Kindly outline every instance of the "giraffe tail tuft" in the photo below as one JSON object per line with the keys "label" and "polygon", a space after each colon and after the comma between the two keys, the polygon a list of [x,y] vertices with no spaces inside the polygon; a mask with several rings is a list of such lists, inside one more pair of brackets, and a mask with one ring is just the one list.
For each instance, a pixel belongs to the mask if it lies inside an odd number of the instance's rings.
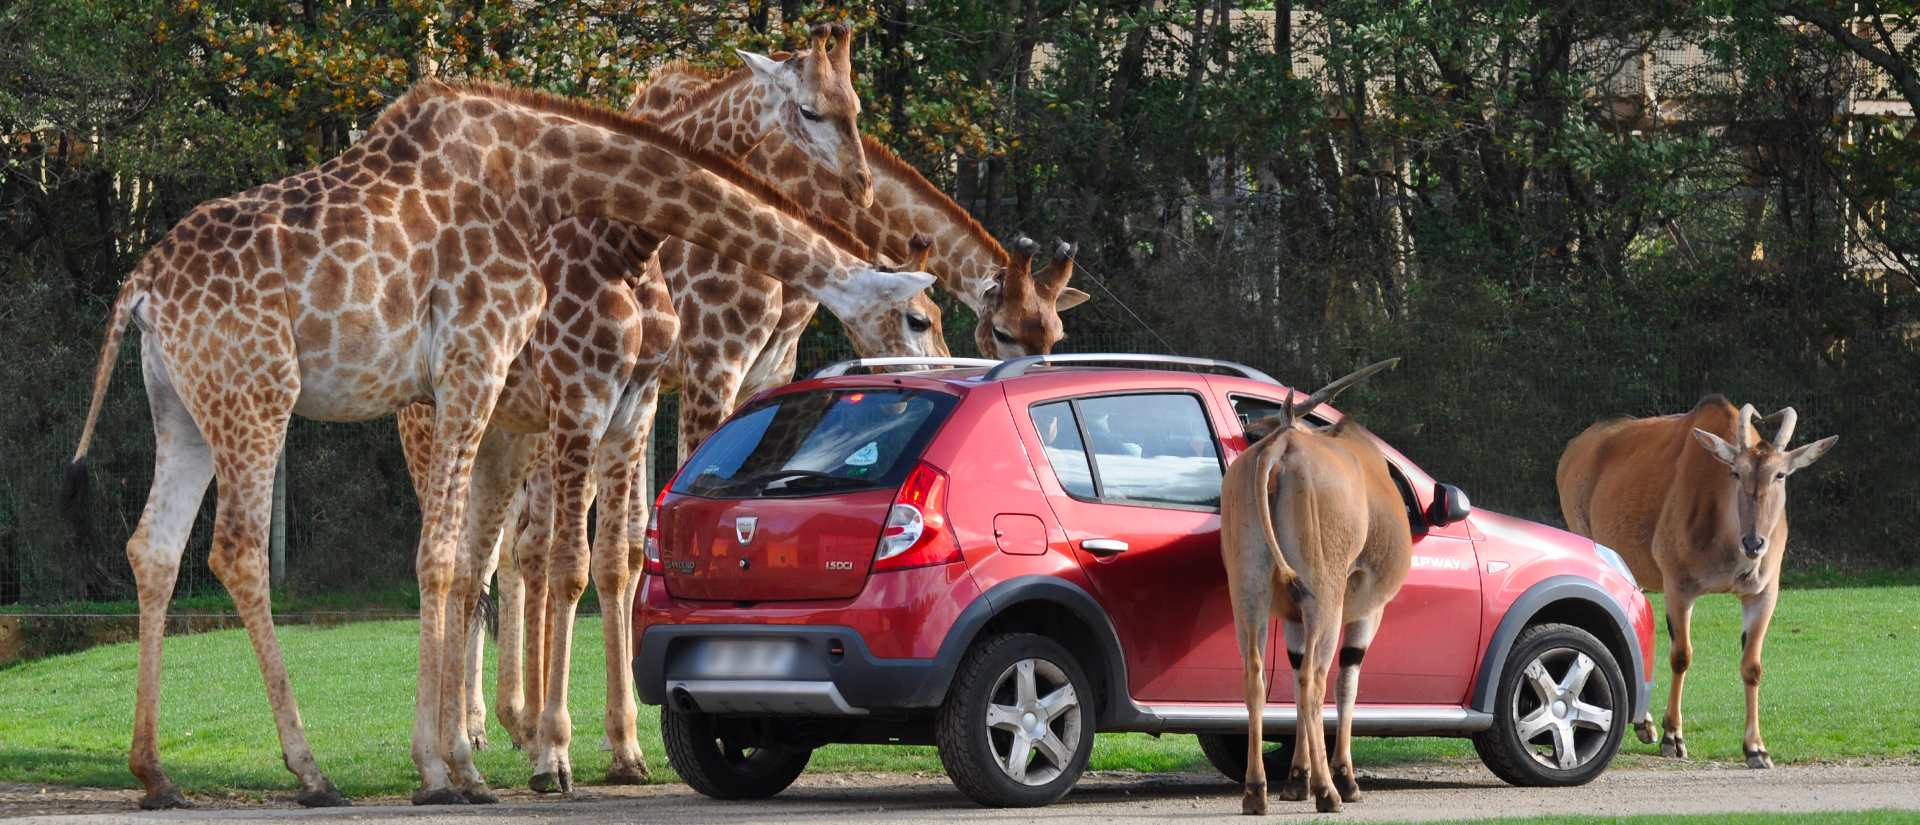
{"label": "giraffe tail tuft", "polygon": [[72,460],[67,468],[64,480],[56,496],[57,509],[62,519],[78,532],[83,531],[90,522],[89,508],[90,478],[85,457],[83,455]]}

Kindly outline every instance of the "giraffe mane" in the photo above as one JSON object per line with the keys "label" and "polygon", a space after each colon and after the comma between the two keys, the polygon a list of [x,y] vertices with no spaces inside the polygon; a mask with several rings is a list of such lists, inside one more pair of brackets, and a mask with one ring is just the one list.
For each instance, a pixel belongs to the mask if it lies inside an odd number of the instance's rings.
{"label": "giraffe mane", "polygon": [[914,168],[873,137],[862,134],[862,142],[870,165],[882,166],[917,195],[921,201],[943,212],[990,251],[999,266],[1007,267],[1011,260],[1008,252],[966,209],[936,187]]}
{"label": "giraffe mane", "polygon": [[871,263],[873,256],[871,249],[844,226],[805,208],[762,178],[723,156],[690,146],[645,119],[638,118],[589,102],[543,91],[468,81],[450,82],[427,80],[418,84],[384,113],[369,131],[378,129],[401,109],[409,109],[428,98],[470,95],[492,99],[571,119],[661,146],[740,188],[770,206],[803,223],[831,243],[860,260]]}
{"label": "giraffe mane", "polygon": [[[685,74],[707,81],[707,85],[676,101],[673,106],[659,113],[648,115],[651,119],[661,122],[669,122],[684,116],[751,79],[752,71],[744,67],[724,74],[696,67],[683,59],[674,61],[662,67],[653,77],[657,78],[670,74]],[[805,62],[807,53],[776,52],[769,56],[778,62],[793,60]]]}

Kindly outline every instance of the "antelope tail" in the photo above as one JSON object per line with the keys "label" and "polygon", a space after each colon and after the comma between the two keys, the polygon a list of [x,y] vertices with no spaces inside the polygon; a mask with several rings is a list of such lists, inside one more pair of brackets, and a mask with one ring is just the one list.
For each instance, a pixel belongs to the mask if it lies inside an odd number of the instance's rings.
{"label": "antelope tail", "polygon": [[99,417],[106,392],[110,383],[125,332],[135,306],[144,298],[152,280],[149,268],[144,260],[125,281],[113,307],[95,376],[91,401],[75,455],[68,468],[64,482],[57,496],[57,504],[62,516],[74,529],[84,531],[89,523],[88,514],[89,478],[85,460]]}
{"label": "antelope tail", "polygon": [[1263,440],[1257,445],[1255,489],[1258,513],[1264,538],[1274,561],[1277,578],[1297,604],[1306,601],[1312,596],[1305,588],[1298,573],[1288,564],[1273,528],[1273,517],[1268,480],[1283,457],[1285,448],[1274,449],[1274,445],[1280,438],[1270,437]]}

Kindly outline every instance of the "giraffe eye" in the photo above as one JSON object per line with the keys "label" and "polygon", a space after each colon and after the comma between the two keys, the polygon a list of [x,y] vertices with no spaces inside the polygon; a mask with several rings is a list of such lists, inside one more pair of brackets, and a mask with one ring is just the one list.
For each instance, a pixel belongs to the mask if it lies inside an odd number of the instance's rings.
{"label": "giraffe eye", "polygon": [[821,122],[825,119],[812,109],[802,105],[799,110],[802,117],[809,121],[816,122]]}
{"label": "giraffe eye", "polygon": [[926,332],[931,328],[932,324],[931,320],[926,316],[922,315],[908,315],[906,321],[909,329],[916,334]]}
{"label": "giraffe eye", "polygon": [[994,339],[1002,344],[1013,345],[1017,343],[1016,339],[1009,333],[998,327],[993,327],[992,332]]}

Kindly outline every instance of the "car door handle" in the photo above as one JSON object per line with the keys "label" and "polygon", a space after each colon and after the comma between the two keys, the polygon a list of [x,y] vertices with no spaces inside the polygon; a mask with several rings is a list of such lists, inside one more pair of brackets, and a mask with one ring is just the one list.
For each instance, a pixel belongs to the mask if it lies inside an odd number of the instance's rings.
{"label": "car door handle", "polygon": [[1128,550],[1129,546],[1126,542],[1109,539],[1085,539],[1080,542],[1081,549],[1087,552],[1102,555],[1118,554]]}

